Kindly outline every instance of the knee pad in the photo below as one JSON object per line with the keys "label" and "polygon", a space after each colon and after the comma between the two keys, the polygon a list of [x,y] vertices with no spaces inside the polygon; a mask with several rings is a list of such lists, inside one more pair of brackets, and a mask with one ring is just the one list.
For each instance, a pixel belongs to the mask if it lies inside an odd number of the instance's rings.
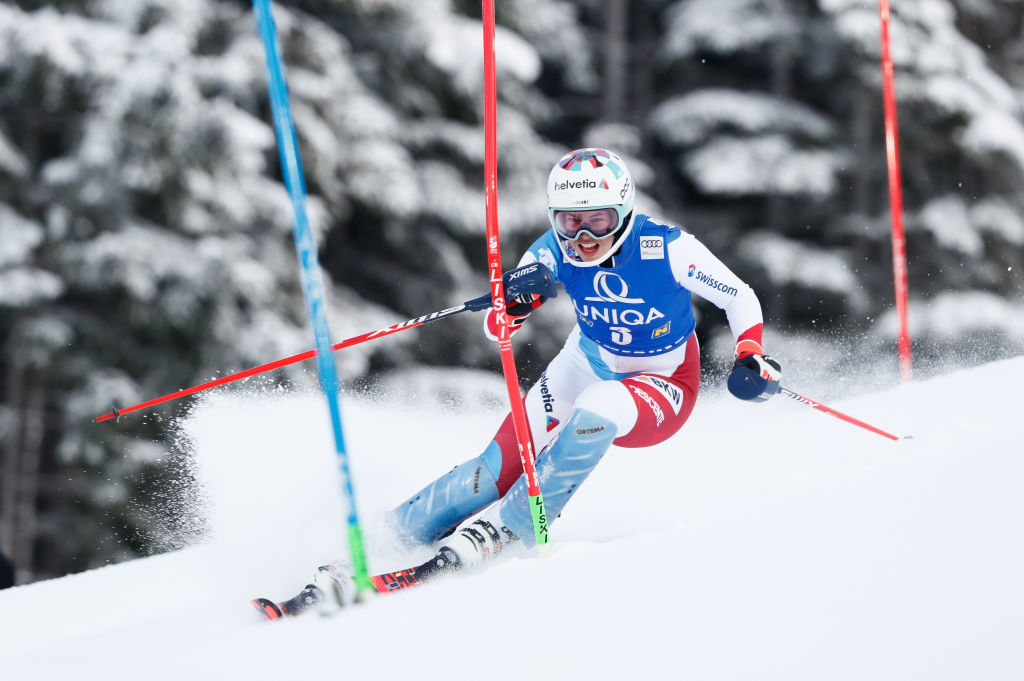
{"label": "knee pad", "polygon": [[638,412],[634,399],[625,385],[618,381],[604,380],[588,386],[577,398],[574,404],[574,409],[582,409],[613,422],[617,437],[627,434],[637,422]]}

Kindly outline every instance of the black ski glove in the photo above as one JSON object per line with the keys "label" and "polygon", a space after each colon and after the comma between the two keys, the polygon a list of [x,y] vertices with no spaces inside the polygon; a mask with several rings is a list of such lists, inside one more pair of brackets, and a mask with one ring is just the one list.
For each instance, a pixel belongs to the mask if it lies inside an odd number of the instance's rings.
{"label": "black ski glove", "polygon": [[522,323],[526,317],[541,306],[549,298],[536,294],[520,294],[522,295],[512,296],[506,300],[506,309],[511,318],[522,318],[519,320],[513,320],[514,323]]}

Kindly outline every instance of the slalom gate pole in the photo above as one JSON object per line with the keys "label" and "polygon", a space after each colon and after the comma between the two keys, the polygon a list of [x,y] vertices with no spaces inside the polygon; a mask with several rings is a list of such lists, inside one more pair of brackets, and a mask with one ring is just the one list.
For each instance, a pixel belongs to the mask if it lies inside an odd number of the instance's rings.
{"label": "slalom gate pole", "polygon": [[842,413],[827,406],[780,386],[780,392],[784,395],[804,405],[835,417],[839,419],[865,429],[894,441],[900,440],[901,438],[857,419]]}
{"label": "slalom gate pole", "polygon": [[903,206],[899,149],[897,110],[893,82],[894,78],[890,47],[890,9],[889,0],[879,0],[879,10],[881,22],[881,64],[883,80],[883,98],[887,167],[891,220],[891,236],[894,278],[894,291],[899,325],[898,348],[901,376],[904,383],[912,379],[911,345],[908,324],[908,292],[905,230],[903,223]]}
{"label": "slalom gate pole", "polygon": [[[123,415],[183,397],[312,358],[318,355],[317,348],[212,380],[134,405],[113,410],[95,418],[95,423],[119,418]],[[466,311],[477,311],[491,307],[491,297],[489,293],[484,296],[464,303],[458,306],[434,312],[398,323],[384,328],[340,341],[330,346],[330,351],[335,351],[398,332],[418,327],[424,324],[453,316]]]}
{"label": "slalom gate pole", "polygon": [[365,553],[341,422],[339,387],[334,359],[330,349],[330,336],[327,321],[324,288],[314,240],[306,211],[306,191],[295,130],[290,108],[282,58],[269,0],[252,0],[266,57],[270,100],[283,174],[295,214],[294,238],[301,271],[304,291],[316,342],[319,376],[328,403],[338,464],[342,479],[343,491],[349,504],[348,523],[348,539],[357,592],[374,591],[368,576]]}
{"label": "slalom gate pole", "polygon": [[511,324],[505,309],[505,292],[499,240],[497,201],[496,80],[494,47],[495,17],[494,0],[482,0],[484,45],[485,175],[486,230],[488,249],[488,262],[493,308],[499,324],[499,347],[502,365],[511,406],[511,411],[521,462],[526,479],[529,502],[536,543],[542,555],[550,551],[547,519],[535,464],[532,437],[520,389],[510,337]]}

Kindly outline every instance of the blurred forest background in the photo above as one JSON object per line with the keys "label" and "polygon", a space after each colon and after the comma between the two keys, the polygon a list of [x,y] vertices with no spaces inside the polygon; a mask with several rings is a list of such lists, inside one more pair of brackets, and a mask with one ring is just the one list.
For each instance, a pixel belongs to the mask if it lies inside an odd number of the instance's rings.
{"label": "blurred forest background", "polygon": [[[0,5],[0,550],[12,558],[24,583],[167,549],[168,528],[187,523],[187,472],[173,450],[173,420],[190,400],[97,425],[96,415],[312,347],[291,235],[292,210],[281,180],[268,102],[263,51],[247,0],[7,0]],[[792,377],[832,377],[836,392],[898,380],[877,5],[859,0],[498,0],[499,204],[506,267],[546,228],[544,181],[555,159],[582,145],[608,146],[627,158],[638,182],[640,209],[691,230],[757,290],[765,309],[768,347]],[[485,292],[481,23],[477,0],[275,0],[274,5],[323,265],[329,274],[332,336],[341,339],[463,302]],[[1024,4],[1018,0],[895,0],[891,33],[900,126],[915,377],[937,370],[950,360],[975,363],[1024,351],[1024,107]],[[459,398],[459,371],[499,371],[498,353],[479,333],[480,316],[464,315],[336,354],[346,390],[429,379],[420,399]],[[573,315],[546,309],[534,315],[516,345],[524,383],[531,381],[560,346]],[[714,384],[731,358],[724,317],[698,302],[707,381]],[[299,365],[263,379],[290,388],[314,385],[315,367]]]}

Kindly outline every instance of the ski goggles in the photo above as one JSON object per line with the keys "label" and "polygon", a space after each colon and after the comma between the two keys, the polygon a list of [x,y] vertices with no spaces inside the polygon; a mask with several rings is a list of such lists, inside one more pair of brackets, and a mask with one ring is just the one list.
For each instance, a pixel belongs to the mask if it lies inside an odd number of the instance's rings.
{"label": "ski goggles", "polygon": [[602,239],[616,232],[621,225],[618,213],[614,208],[601,208],[588,210],[553,210],[553,223],[558,234],[568,240],[575,240],[580,234],[585,233],[596,239]]}

